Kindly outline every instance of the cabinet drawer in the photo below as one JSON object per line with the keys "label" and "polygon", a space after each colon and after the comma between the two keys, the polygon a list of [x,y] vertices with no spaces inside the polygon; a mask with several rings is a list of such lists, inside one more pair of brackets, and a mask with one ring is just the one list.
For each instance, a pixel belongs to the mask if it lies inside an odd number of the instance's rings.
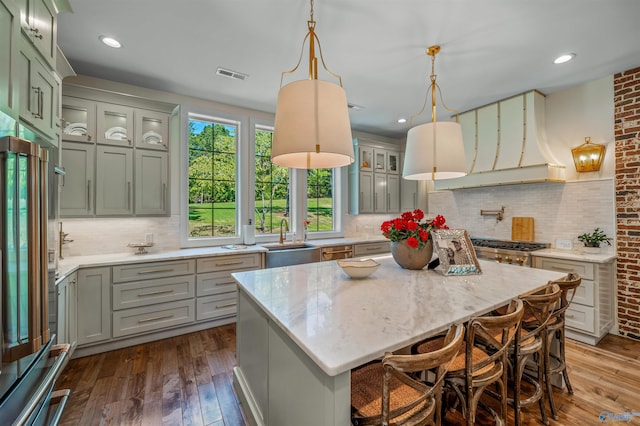
{"label": "cabinet drawer", "polygon": [[576,290],[572,303],[576,303],[581,305],[590,306],[594,306],[595,300],[594,285],[594,281],[585,279],[582,279],[580,286]]}
{"label": "cabinet drawer", "polygon": [[145,281],[139,281],[113,285],[112,289],[113,295],[113,310],[117,310],[150,305],[160,303],[181,300],[195,297],[195,277],[191,275],[174,277]]}
{"label": "cabinet drawer", "polygon": [[354,257],[364,256],[376,254],[382,254],[390,252],[390,242],[380,242],[378,243],[374,243],[356,244],[354,247]]}
{"label": "cabinet drawer", "polygon": [[197,299],[197,320],[204,320],[225,317],[235,315],[237,311],[237,293],[235,290],[234,292],[221,294],[212,296],[202,297]]}
{"label": "cabinet drawer", "polygon": [[[233,292],[237,290],[235,279],[229,274],[231,273],[224,271],[226,272],[214,272],[203,274],[198,274],[196,281],[196,294],[198,297],[207,296],[224,293]],[[234,272],[240,272],[244,270],[250,270],[248,269],[241,269]]]}
{"label": "cabinet drawer", "polygon": [[567,310],[565,315],[566,327],[590,333],[595,333],[595,312],[594,308],[575,304],[571,304]]}
{"label": "cabinet drawer", "polygon": [[253,254],[237,255],[225,255],[206,258],[197,259],[197,273],[223,271],[235,271],[242,270],[259,269],[261,266],[261,254],[257,253],[251,253]]}
{"label": "cabinet drawer", "polygon": [[113,266],[113,283],[121,282],[144,280],[191,274],[195,273],[195,260],[178,260],[176,261],[168,261],[138,264]]}
{"label": "cabinet drawer", "polygon": [[594,265],[591,263],[580,262],[547,258],[536,258],[535,267],[543,269],[569,273],[577,273],[582,278],[592,280],[594,279]]}
{"label": "cabinet drawer", "polygon": [[173,326],[189,323],[195,321],[195,306],[194,299],[190,299],[144,307],[117,311],[113,313],[113,337],[120,337],[162,329]]}

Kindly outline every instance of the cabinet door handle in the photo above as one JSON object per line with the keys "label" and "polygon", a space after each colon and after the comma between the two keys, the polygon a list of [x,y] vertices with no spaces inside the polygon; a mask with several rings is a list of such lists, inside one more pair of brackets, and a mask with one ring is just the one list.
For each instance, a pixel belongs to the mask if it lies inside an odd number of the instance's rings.
{"label": "cabinet door handle", "polygon": [[41,40],[43,39],[43,35],[41,34],[39,34],[39,29],[34,27],[31,27],[30,30],[33,34],[33,37]]}
{"label": "cabinet door handle", "polygon": [[41,94],[41,89],[40,87],[32,86],[32,91],[33,89],[37,97],[37,104],[35,110],[37,111],[31,111],[32,115],[36,118],[42,118],[40,115],[41,108],[40,103],[41,105],[41,99],[40,92]]}
{"label": "cabinet door handle", "polygon": [[413,202],[413,206],[411,207],[417,207],[416,193],[415,192],[412,194]]}
{"label": "cabinet door handle", "polygon": [[166,289],[168,290],[163,290],[151,291],[142,293],[138,293],[137,297],[143,297],[155,295],[172,293],[175,291],[172,289]]}
{"label": "cabinet door handle", "polygon": [[131,210],[131,182],[127,182],[127,210]]}
{"label": "cabinet door handle", "polygon": [[214,308],[218,309],[233,306],[237,305],[237,302],[235,301],[231,302],[229,302],[224,304],[216,305],[216,307]]}
{"label": "cabinet door handle", "polygon": [[166,183],[163,183],[162,186],[162,210],[165,210],[166,208]]}
{"label": "cabinet door handle", "polygon": [[89,133],[87,136],[87,140],[90,141],[92,141],[92,137]]}
{"label": "cabinet door handle", "polygon": [[90,211],[91,209],[91,180],[88,180],[87,183],[87,211]]}
{"label": "cabinet door handle", "polygon": [[38,111],[38,115],[40,119],[44,119],[44,93],[40,88],[39,95],[38,104],[39,108]]}
{"label": "cabinet door handle", "polygon": [[169,272],[173,272],[174,270],[174,268],[159,268],[155,269],[151,269],[138,271],[137,274],[149,274],[154,273]]}
{"label": "cabinet door handle", "polygon": [[141,319],[138,320],[138,323],[143,323],[155,321],[172,318],[176,315],[173,314],[168,314],[170,315],[166,315]]}

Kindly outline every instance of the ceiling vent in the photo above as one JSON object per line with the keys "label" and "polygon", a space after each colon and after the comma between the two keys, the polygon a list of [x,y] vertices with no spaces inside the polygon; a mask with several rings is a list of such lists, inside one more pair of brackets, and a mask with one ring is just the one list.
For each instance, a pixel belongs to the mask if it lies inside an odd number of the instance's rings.
{"label": "ceiling vent", "polygon": [[355,110],[355,111],[359,111],[365,109],[365,107],[363,106],[358,105],[354,104],[348,103],[348,109]]}
{"label": "ceiling vent", "polygon": [[245,74],[219,67],[218,67],[216,71],[217,76],[218,75],[223,76],[238,80],[242,80],[242,81],[246,80],[249,76],[248,74]]}

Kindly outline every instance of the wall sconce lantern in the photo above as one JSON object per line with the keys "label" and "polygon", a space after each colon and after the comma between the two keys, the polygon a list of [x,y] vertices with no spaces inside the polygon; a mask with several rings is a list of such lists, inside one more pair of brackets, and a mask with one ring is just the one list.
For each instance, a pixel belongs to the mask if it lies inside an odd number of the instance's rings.
{"label": "wall sconce lantern", "polygon": [[585,143],[571,150],[575,166],[577,172],[586,172],[599,171],[604,157],[606,146],[599,144],[591,143],[590,137],[585,137]]}

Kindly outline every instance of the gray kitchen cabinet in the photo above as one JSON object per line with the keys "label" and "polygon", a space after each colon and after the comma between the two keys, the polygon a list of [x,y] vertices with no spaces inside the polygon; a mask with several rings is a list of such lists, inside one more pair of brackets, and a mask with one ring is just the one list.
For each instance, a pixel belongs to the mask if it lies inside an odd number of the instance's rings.
{"label": "gray kitchen cabinet", "polygon": [[24,41],[20,46],[20,50],[18,58],[19,112],[21,121],[29,124],[36,130],[40,132],[49,139],[54,139],[56,131],[56,119],[57,99],[56,82],[52,73],[47,70],[30,44]]}
{"label": "gray kitchen cabinet", "polygon": [[418,208],[418,181],[401,178],[400,181],[400,192],[401,196],[400,207],[400,211],[411,211]]}
{"label": "gray kitchen cabinet", "polygon": [[598,343],[612,328],[615,320],[614,303],[615,298],[614,279],[614,268],[615,262],[611,261],[602,263],[536,256],[534,251],[533,258],[533,266],[537,268],[578,274],[581,278],[581,284],[576,290],[574,298],[565,315],[566,329],[566,336],[575,340],[594,345]]}
{"label": "gray kitchen cabinet", "polygon": [[57,284],[58,296],[57,340],[57,343],[66,343],[70,344],[69,354],[71,355],[77,346],[77,341],[78,337],[77,328],[77,273],[74,272]]}
{"label": "gray kitchen cabinet", "polygon": [[353,214],[366,213],[385,213],[398,212],[400,208],[400,152],[392,149],[383,148],[374,141],[368,141],[364,139],[357,139],[353,142],[358,148],[358,161],[349,167],[349,189],[351,193],[349,197],[349,212]]}
{"label": "gray kitchen cabinet", "polygon": [[133,150],[129,148],[113,146],[97,145],[96,176],[96,203],[95,207],[96,215],[107,216],[129,216],[133,214]]}
{"label": "gray kitchen cabinet", "polygon": [[75,142],[70,142],[62,141],[62,165],[64,166],[66,173],[62,178],[60,201],[60,213],[62,217],[73,217],[92,216],[94,212],[95,162],[95,145]]}
{"label": "gray kitchen cabinet", "polygon": [[142,148],[165,151],[168,149],[169,119],[169,115],[165,113],[141,109],[134,110],[135,122],[134,138],[136,148]]}
{"label": "gray kitchen cabinet", "polygon": [[139,215],[164,215],[169,213],[168,208],[168,154],[165,152],[140,149],[136,149],[135,156],[135,212]]}
{"label": "gray kitchen cabinet", "polygon": [[77,322],[78,346],[93,344],[111,339],[111,302],[110,298],[111,278],[111,268],[107,267],[80,269],[77,273]]}
{"label": "gray kitchen cabinet", "polygon": [[96,139],[96,102],[80,98],[66,96],[62,96],[61,112],[62,120],[62,136],[64,140],[93,143]]}
{"label": "gray kitchen cabinet", "polygon": [[101,102],[97,104],[97,143],[128,147],[133,147],[134,111],[132,107]]}
{"label": "gray kitchen cabinet", "polygon": [[0,0],[0,110],[12,117],[17,118],[19,113],[18,100],[17,68],[19,47],[18,43],[20,39],[20,13],[17,6],[10,0]]}
{"label": "gray kitchen cabinet", "polygon": [[19,5],[21,10],[22,21],[21,22],[22,30],[26,38],[38,51],[51,69],[55,69],[56,59],[57,15],[52,0],[21,0]]}
{"label": "gray kitchen cabinet", "polygon": [[214,255],[205,257],[168,259],[138,263],[128,263],[98,268],[80,269],[78,273],[78,355],[84,356],[160,339],[233,322],[235,318],[237,306],[237,287],[231,273],[263,268],[263,254],[259,252],[242,254]]}
{"label": "gray kitchen cabinet", "polygon": [[374,209],[373,200],[374,200],[373,193],[374,184],[373,179],[373,172],[359,172],[359,213],[373,213]]}

